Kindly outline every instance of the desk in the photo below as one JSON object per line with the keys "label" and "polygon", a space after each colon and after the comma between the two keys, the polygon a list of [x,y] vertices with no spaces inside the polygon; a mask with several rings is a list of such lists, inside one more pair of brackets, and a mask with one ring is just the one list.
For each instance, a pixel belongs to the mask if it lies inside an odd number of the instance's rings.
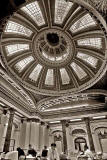
{"label": "desk", "polygon": [[26,157],[26,160],[36,160],[36,158],[34,157]]}
{"label": "desk", "polygon": [[36,160],[36,158],[26,158],[26,160]]}
{"label": "desk", "polygon": [[88,157],[78,157],[78,160],[88,160]]}
{"label": "desk", "polygon": [[1,158],[0,160],[11,160],[9,159]]}

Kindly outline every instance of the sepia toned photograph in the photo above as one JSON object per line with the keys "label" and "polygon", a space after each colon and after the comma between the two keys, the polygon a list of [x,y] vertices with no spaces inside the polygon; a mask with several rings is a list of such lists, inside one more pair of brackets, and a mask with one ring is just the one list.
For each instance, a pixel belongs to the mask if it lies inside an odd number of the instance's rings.
{"label": "sepia toned photograph", "polygon": [[107,0],[0,0],[0,160],[107,160]]}

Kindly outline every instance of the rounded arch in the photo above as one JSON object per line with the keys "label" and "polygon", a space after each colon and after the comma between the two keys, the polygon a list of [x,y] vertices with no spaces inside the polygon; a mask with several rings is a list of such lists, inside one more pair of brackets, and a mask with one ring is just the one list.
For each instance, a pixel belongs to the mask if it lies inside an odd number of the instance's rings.
{"label": "rounded arch", "polygon": [[107,134],[107,127],[99,127],[95,129],[95,133],[96,132],[99,134]]}
{"label": "rounded arch", "polygon": [[86,134],[85,130],[81,129],[75,129],[72,131],[72,135],[79,134]]}
{"label": "rounded arch", "polygon": [[99,122],[98,124],[94,125],[91,126],[92,132],[93,133],[95,133],[96,129],[99,128],[107,128],[107,122]]}
{"label": "rounded arch", "polygon": [[56,130],[52,131],[52,134],[59,132],[63,132],[60,130]]}

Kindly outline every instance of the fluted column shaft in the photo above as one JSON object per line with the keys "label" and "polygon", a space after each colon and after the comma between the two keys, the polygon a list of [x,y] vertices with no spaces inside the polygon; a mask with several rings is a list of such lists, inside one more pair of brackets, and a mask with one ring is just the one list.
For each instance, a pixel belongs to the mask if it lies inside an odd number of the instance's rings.
{"label": "fluted column shaft", "polygon": [[4,143],[5,141],[4,142],[5,138],[7,129],[8,119],[7,115],[2,114],[1,118],[0,131],[0,152],[3,152]]}
{"label": "fluted column shaft", "polygon": [[50,147],[49,146],[49,126],[45,126],[44,135],[44,146]]}
{"label": "fluted column shaft", "polygon": [[39,138],[40,134],[39,136],[40,132],[39,134],[40,123],[39,120],[32,120],[31,124],[31,128],[30,139],[30,144],[33,146],[35,150],[39,150]]}
{"label": "fluted column shaft", "polygon": [[30,137],[30,124],[27,120],[23,120],[25,121],[22,121],[20,128],[20,144],[19,142],[20,147],[24,149],[28,149],[29,145]]}
{"label": "fluted column shaft", "polygon": [[84,118],[86,126],[88,138],[89,142],[90,148],[91,151],[95,152],[94,144],[92,135],[90,125],[90,120],[87,116],[87,118]]}
{"label": "fluted column shaft", "polygon": [[11,137],[12,128],[14,115],[15,112],[14,109],[10,109],[10,115],[8,123],[7,131],[5,141],[4,147],[3,151],[6,153],[9,152],[10,143]]}
{"label": "fluted column shaft", "polygon": [[66,133],[67,139],[67,143],[68,155],[71,150],[72,149],[71,138],[69,125],[66,125]]}
{"label": "fluted column shaft", "polygon": [[102,152],[99,140],[98,134],[94,132],[92,135],[93,135],[93,140],[94,142],[96,154],[98,152]]}
{"label": "fluted column shaft", "polygon": [[62,120],[61,123],[62,123],[62,127],[63,139],[63,151],[66,155],[67,153],[67,143],[66,130],[66,120]]}
{"label": "fluted column shaft", "polygon": [[39,139],[40,137],[39,146],[40,151],[42,151],[43,147],[44,149],[44,145],[45,133],[45,127],[46,127],[44,123],[43,121],[40,126],[40,135]]}
{"label": "fluted column shaft", "polygon": [[20,132],[18,128],[17,129],[15,128],[13,136],[13,139],[15,139],[15,143],[14,150],[18,149],[16,148],[19,147],[19,136]]}

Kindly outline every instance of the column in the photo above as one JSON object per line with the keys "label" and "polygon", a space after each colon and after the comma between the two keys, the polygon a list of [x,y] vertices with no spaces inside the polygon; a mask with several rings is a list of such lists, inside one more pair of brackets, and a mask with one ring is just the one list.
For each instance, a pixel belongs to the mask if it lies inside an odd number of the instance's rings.
{"label": "column", "polygon": [[92,133],[94,143],[95,147],[95,152],[97,153],[98,152],[102,152],[99,140],[98,134],[94,132],[95,133]]}
{"label": "column", "polygon": [[7,129],[8,119],[8,115],[7,117],[6,113],[4,113],[1,115],[1,119],[0,130],[0,152],[3,152],[3,150],[5,139]]}
{"label": "column", "polygon": [[44,138],[45,140],[44,136],[45,138],[44,134],[45,128],[45,123],[43,122],[41,122],[40,129],[40,139],[39,144],[40,142],[39,147],[39,148],[41,152],[44,147]]}
{"label": "column", "polygon": [[20,139],[19,137],[20,140],[19,145],[22,149],[27,150],[29,146],[30,136],[30,121],[28,120],[21,120],[20,133]]}
{"label": "column", "polygon": [[9,112],[10,110],[10,115],[8,123],[7,131],[5,140],[4,147],[3,151],[6,153],[9,152],[10,143],[11,137],[12,128],[14,115],[15,111],[14,109],[10,108]]}
{"label": "column", "polygon": [[[15,129],[15,125],[14,122],[12,126],[11,137],[10,145],[11,147],[10,146],[9,151],[13,151],[14,149],[15,144],[15,140],[13,136],[14,136]],[[13,121],[14,121],[14,120],[13,119]]]}
{"label": "column", "polygon": [[16,148],[19,147],[19,136],[20,132],[19,128],[15,128],[13,136],[13,139],[15,139],[15,143],[14,150],[18,149]]}
{"label": "column", "polygon": [[44,146],[50,147],[49,146],[49,126],[47,125],[45,126],[44,135]]}
{"label": "column", "polygon": [[54,144],[54,136],[53,135],[49,133],[49,145],[50,147],[53,142]]}
{"label": "column", "polygon": [[71,137],[71,146],[72,146],[71,150],[72,154],[75,153],[75,147],[74,138],[72,134]]}
{"label": "column", "polygon": [[88,117],[84,118],[84,119],[86,126],[88,138],[89,142],[90,148],[91,151],[95,152],[94,144],[92,135],[90,125],[90,121],[89,117]]}
{"label": "column", "polygon": [[39,119],[32,119],[31,126],[31,130],[30,139],[30,143],[33,147],[35,150],[39,150],[39,138],[40,134],[39,136],[40,121]]}
{"label": "column", "polygon": [[67,154],[67,144],[66,131],[66,120],[62,120],[61,123],[62,123],[62,127],[63,139],[63,150],[64,154]]}
{"label": "column", "polygon": [[67,122],[66,126],[66,130],[67,142],[68,155],[70,155],[71,150],[73,146],[72,146],[71,142],[71,138],[69,125]]}

